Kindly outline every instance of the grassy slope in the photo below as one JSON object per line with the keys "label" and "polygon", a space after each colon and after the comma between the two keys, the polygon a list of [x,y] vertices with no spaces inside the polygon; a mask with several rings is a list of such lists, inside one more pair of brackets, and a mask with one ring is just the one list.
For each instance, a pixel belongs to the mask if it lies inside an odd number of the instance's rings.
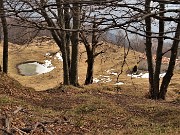
{"label": "grassy slope", "polygon": [[[25,60],[35,60],[44,61],[44,55],[49,49],[53,49],[50,51],[57,51],[57,48],[47,47],[48,46],[34,47],[32,46],[18,51],[13,47],[10,54],[10,71],[9,75],[17,79],[20,83],[12,79],[5,75],[0,74],[0,106],[1,104],[0,113],[2,114],[6,111],[12,119],[13,126],[19,127],[29,127],[34,126],[36,122],[40,122],[49,121],[49,123],[44,125],[55,134],[113,134],[162,134],[180,134],[179,126],[180,124],[180,104],[175,92],[179,92],[179,85],[180,73],[176,72],[170,85],[168,93],[168,101],[153,101],[145,98],[144,96],[148,90],[148,84],[147,79],[133,79],[127,78],[124,73],[120,77],[121,82],[122,81],[126,83],[118,88],[112,84],[116,81],[116,77],[111,76],[114,82],[107,84],[95,84],[79,88],[59,86],[45,91],[35,91],[32,89],[21,86],[21,84],[35,88],[37,90],[41,90],[54,87],[63,80],[59,80],[60,72],[58,75],[58,67],[50,73],[33,77],[27,77],[18,75],[16,70],[15,65]],[[117,48],[111,48],[106,53],[106,58],[100,59],[104,56],[99,56],[96,62],[96,67],[95,78],[102,74],[109,75],[104,71],[111,68],[116,68],[116,71],[120,71],[120,68],[122,59],[122,55]],[[80,82],[83,83],[85,72],[85,57],[83,53],[80,62]],[[128,59],[129,67],[131,67],[135,64],[134,55],[132,52]],[[13,112],[19,106],[24,108],[14,116]],[[40,130],[36,130],[36,134],[45,134]],[[54,65],[58,66],[60,62],[53,60]],[[81,52],[83,52],[83,47],[81,47]],[[34,52],[38,52],[34,56]],[[26,52],[26,55],[21,54]],[[106,63],[101,61],[106,60]],[[55,120],[57,122],[50,122]],[[41,84],[37,85],[39,83],[43,83]]]}
{"label": "grassy slope", "polygon": [[[57,46],[53,44],[49,44],[45,42],[38,46],[35,46],[35,43],[30,44],[26,46],[10,45],[9,54],[9,75],[17,80],[23,85],[28,87],[32,87],[39,91],[41,90],[45,90],[49,88],[52,88],[59,84],[62,80],[62,62],[60,62],[56,59],[45,56],[46,52],[56,52],[59,50]],[[115,69],[115,72],[120,72],[123,59],[123,48],[111,47],[109,46],[111,45],[104,45],[103,47],[99,48],[98,47],[98,51],[102,49],[107,51],[102,55],[98,56],[95,63],[95,69],[94,78],[98,78],[100,74],[101,75],[108,75],[105,70],[111,69],[111,68]],[[28,61],[37,61],[42,62],[47,59],[51,60],[54,66],[56,66],[56,69],[49,73],[36,76],[23,76],[19,75],[16,68],[17,64]],[[86,54],[84,53],[85,49],[83,45],[80,45],[79,68],[79,80],[80,84],[83,84],[85,79],[87,65],[85,61],[86,61]],[[127,59],[130,68],[135,65],[135,63],[139,60],[135,59],[136,56],[131,52]],[[125,74],[124,74],[120,76],[121,81],[127,81],[128,82],[127,78]],[[116,76],[111,76],[112,80],[113,79],[112,83],[115,83],[116,79]],[[0,44],[0,54],[2,54],[2,47]],[[1,60],[2,59],[2,55],[0,55]],[[125,67],[125,72],[127,69],[127,67]],[[0,63],[1,63],[2,66],[2,60]]]}

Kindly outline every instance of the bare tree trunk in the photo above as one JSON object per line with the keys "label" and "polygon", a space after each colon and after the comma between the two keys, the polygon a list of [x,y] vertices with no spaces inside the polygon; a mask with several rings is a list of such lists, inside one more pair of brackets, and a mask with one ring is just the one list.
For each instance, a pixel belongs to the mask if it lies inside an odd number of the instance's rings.
{"label": "bare tree trunk", "polygon": [[[151,29],[151,19],[152,18],[148,17],[145,19],[146,29],[146,44],[145,42],[146,47],[147,63],[148,63],[149,79],[149,90],[150,98],[155,99],[157,99],[157,95],[156,94],[158,93],[154,92],[154,86],[153,88],[154,81],[153,76],[154,72],[153,65],[152,57],[152,53],[151,49],[152,47],[151,34],[152,36]],[[150,13],[150,4],[151,0],[146,0],[145,3],[145,9],[147,12],[147,14]]]}
{"label": "bare tree trunk", "polygon": [[2,30],[1,29],[2,29],[0,24],[0,43],[2,42]]}
{"label": "bare tree trunk", "polygon": [[[159,33],[158,44],[156,52],[156,63],[155,67],[154,80],[154,92],[157,97],[159,93],[159,87],[160,81],[159,76],[161,69],[162,53],[163,46],[163,42],[164,38],[163,40],[164,30],[164,20],[159,20]],[[164,4],[160,4],[160,11],[164,11]],[[160,17],[164,18],[162,17],[164,17],[164,13],[160,13]]]}
{"label": "bare tree trunk", "polygon": [[[66,44],[67,46],[66,42],[67,44],[66,36],[66,32],[64,31],[60,31],[58,35],[60,40],[61,40],[61,44],[60,48],[62,53],[63,63],[63,84],[68,85],[70,84],[69,72],[68,57],[67,47]],[[58,22],[62,28],[65,28],[65,16],[64,16],[65,14],[63,8],[64,5],[60,4],[64,1],[60,0],[56,0],[57,5],[58,17]],[[67,15],[67,12],[66,13]]]}
{"label": "bare tree trunk", "polygon": [[86,63],[87,61],[87,70],[86,74],[85,85],[92,84],[93,82],[93,76],[94,62],[94,58],[95,48],[94,50],[92,45],[90,45],[90,43],[88,41],[87,37],[85,37],[84,32],[81,32],[80,35],[81,38],[83,43],[84,43],[85,48],[86,48],[87,59]]}
{"label": "bare tree trunk", "polygon": [[88,64],[86,76],[85,85],[92,84],[93,83],[93,79],[94,67],[94,57],[92,53],[91,53],[88,55],[87,53],[88,57],[87,62]]}
{"label": "bare tree trunk", "polygon": [[[50,30],[54,40],[55,40],[56,43],[59,47],[62,53],[63,63],[63,83],[64,85],[68,85],[70,84],[69,77],[69,70],[67,57],[66,44],[66,33],[64,31],[54,30],[52,29]],[[64,22],[64,17],[62,5],[60,4],[61,2],[61,0],[56,0],[57,4],[58,14],[58,18],[57,18],[59,25],[63,28],[65,27]],[[55,25],[53,21],[49,18],[47,13],[46,13],[45,9],[41,9],[42,14],[46,21],[49,27],[55,27]],[[45,3],[45,1],[43,0],[41,0],[41,4]]]}
{"label": "bare tree trunk", "polygon": [[[98,40],[100,36],[99,30],[99,32],[95,31],[101,23],[102,22],[96,22],[96,16],[94,16],[93,24],[92,28],[93,30],[90,34],[90,32],[86,34],[88,36],[85,36],[84,32],[82,32],[81,31],[80,36],[82,40],[82,42],[83,42],[86,49],[87,57],[87,69],[86,76],[85,85],[92,84],[93,82],[94,64],[95,60],[95,59],[99,54],[103,53],[103,51],[96,53],[96,48],[100,45],[102,45],[102,43],[98,43]],[[88,39],[89,35],[92,35],[91,39],[91,43],[89,43]]]}
{"label": "bare tree trunk", "polygon": [[[166,94],[168,86],[173,75],[173,73],[175,65],[177,54],[179,42],[180,36],[180,20],[177,25],[177,27],[175,35],[175,39],[172,46],[171,51],[171,55],[169,64],[167,72],[163,79],[160,90],[159,97],[161,99],[165,99]],[[180,18],[180,13],[179,15],[179,20]]]}
{"label": "bare tree trunk", "polygon": [[[68,30],[66,33],[66,46],[67,58],[68,62],[69,74],[70,76],[70,71],[71,67],[70,69],[71,64],[70,53],[70,33]],[[65,29],[70,29],[70,10],[69,12],[70,8],[69,4],[65,4],[64,7],[64,15],[65,25]]]}
{"label": "bare tree trunk", "polygon": [[3,48],[3,72],[7,74],[8,70],[8,34],[7,21],[6,20],[4,8],[3,1],[1,0],[0,3],[0,13],[2,24],[4,37]]}
{"label": "bare tree trunk", "polygon": [[69,85],[70,84],[69,71],[68,59],[67,55],[66,44],[65,40],[66,42],[65,38],[66,39],[65,35],[66,37],[65,32],[62,33],[64,33],[63,36],[62,40],[63,40],[61,52],[62,52],[63,64],[63,74],[64,72],[63,76],[63,80],[64,80],[63,84],[65,85]]}
{"label": "bare tree trunk", "polygon": [[[95,56],[96,58],[95,50],[98,45],[98,38],[95,31],[92,32],[92,38],[91,36],[92,40],[91,38],[92,43],[91,43],[92,45],[91,46],[89,45],[86,46],[87,56],[88,59],[87,60],[88,65],[87,70],[85,83],[86,85],[88,84],[92,84],[93,82],[93,78],[94,66]],[[96,29],[97,27],[96,21],[95,21],[96,19],[94,15],[93,29]]]}
{"label": "bare tree trunk", "polygon": [[[73,86],[77,86],[79,85],[78,82],[78,50],[79,32],[77,31],[73,32],[72,33],[71,41],[72,43],[72,49],[71,64],[70,79],[70,84],[75,85]],[[73,4],[73,29],[78,30],[80,26],[80,9],[79,4]]]}
{"label": "bare tree trunk", "polygon": [[[145,19],[146,27],[146,52],[148,64],[149,78],[149,82],[150,86],[149,91],[151,100],[152,99],[165,99],[165,98],[167,91],[168,86],[173,75],[173,71],[175,66],[179,41],[179,40],[176,39],[180,39],[180,22],[178,22],[178,23],[175,35],[175,39],[171,48],[171,56],[168,69],[166,74],[164,77],[162,82],[160,86],[160,82],[159,76],[161,69],[162,55],[163,55],[162,51],[163,47],[164,26],[164,22],[163,17],[164,17],[164,13],[160,13],[159,28],[159,34],[157,51],[156,56],[156,62],[155,71],[154,73],[152,58],[152,54],[151,49],[152,45],[151,40],[151,22],[150,17],[149,17]],[[151,0],[146,0],[145,5],[146,8],[145,9],[149,14],[150,12],[150,4]],[[165,8],[163,3],[161,3],[160,6],[160,11],[164,11]],[[180,19],[180,15],[179,13],[179,17]],[[161,87],[159,89],[159,86]]]}

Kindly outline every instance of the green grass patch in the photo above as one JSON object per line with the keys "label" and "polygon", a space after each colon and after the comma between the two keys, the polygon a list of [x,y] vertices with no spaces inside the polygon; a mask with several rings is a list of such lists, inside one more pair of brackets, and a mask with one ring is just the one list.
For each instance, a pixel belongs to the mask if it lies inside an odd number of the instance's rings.
{"label": "green grass patch", "polygon": [[1,96],[0,99],[0,105],[11,103],[14,101],[9,97],[7,96]]}

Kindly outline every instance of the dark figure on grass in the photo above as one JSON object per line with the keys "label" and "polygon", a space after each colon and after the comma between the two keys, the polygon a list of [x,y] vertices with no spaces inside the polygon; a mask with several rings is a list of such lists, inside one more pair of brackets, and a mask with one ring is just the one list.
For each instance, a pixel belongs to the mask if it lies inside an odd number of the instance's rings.
{"label": "dark figure on grass", "polygon": [[132,70],[132,74],[137,73],[138,70],[137,65],[135,65]]}

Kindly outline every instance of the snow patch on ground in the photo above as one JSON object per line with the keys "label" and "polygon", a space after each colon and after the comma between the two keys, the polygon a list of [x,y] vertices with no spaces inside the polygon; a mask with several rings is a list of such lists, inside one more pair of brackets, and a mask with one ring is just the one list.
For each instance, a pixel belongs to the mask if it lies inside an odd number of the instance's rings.
{"label": "snow patch on ground", "polygon": [[58,52],[58,54],[57,52],[54,59],[58,59],[59,61],[63,61],[63,59],[61,55],[62,54]]}
{"label": "snow patch on ground", "polygon": [[[149,78],[149,73],[142,73],[138,74],[127,74],[127,76],[134,78]],[[161,73],[159,76],[159,78],[163,78],[164,77],[166,73]]]}
{"label": "snow patch on ground", "polygon": [[97,83],[101,81],[97,78],[94,78],[93,81],[93,83]]}
{"label": "snow patch on ground", "polygon": [[47,52],[49,53],[46,53],[45,55],[50,57],[51,59],[51,56],[52,58],[51,53]]}
{"label": "snow patch on ground", "polygon": [[115,72],[111,72],[111,75],[113,75],[117,76],[119,74]]}
{"label": "snow patch on ground", "polygon": [[51,55],[51,54],[49,52],[44,55],[49,56]]}
{"label": "snow patch on ground", "polygon": [[[93,79],[93,83],[107,83],[112,82],[111,76],[112,77],[113,76],[117,76],[118,74],[119,73],[115,72],[114,73],[115,69],[109,69],[104,71],[109,75],[100,75],[96,78]],[[122,82],[118,82],[113,85],[121,85],[125,83]]]}
{"label": "snow patch on ground", "polygon": [[53,56],[54,59],[58,59],[59,61],[63,61],[62,54],[60,52],[54,53],[52,53],[48,52],[44,55],[49,57],[52,58]]}
{"label": "snow patch on ground", "polygon": [[110,76],[99,75],[99,77],[98,78],[94,78],[93,81],[93,83],[107,83],[112,81],[112,78],[111,80]]}
{"label": "snow patch on ground", "polygon": [[106,71],[108,74],[117,76],[118,74],[119,73],[115,72],[112,71],[116,69],[108,69],[110,70],[106,70]]}
{"label": "snow patch on ground", "polygon": [[118,82],[113,85],[123,85],[125,83],[121,82]]}

